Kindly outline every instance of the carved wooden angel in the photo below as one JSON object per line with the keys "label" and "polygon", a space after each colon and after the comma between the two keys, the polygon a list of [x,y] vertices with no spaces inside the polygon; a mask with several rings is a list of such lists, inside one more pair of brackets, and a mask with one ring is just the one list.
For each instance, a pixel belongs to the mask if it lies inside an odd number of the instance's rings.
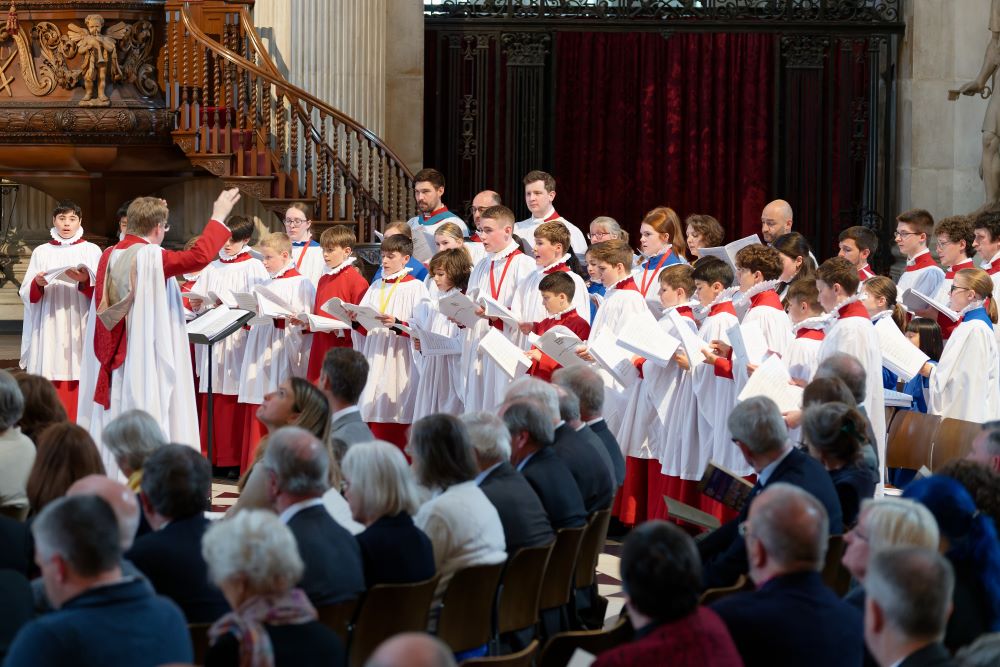
{"label": "carved wooden angel", "polygon": [[[73,23],[68,25],[68,36],[76,44],[78,52],[83,58],[81,70],[84,81],[85,95],[80,102],[80,106],[108,106],[110,101],[106,94],[107,72],[110,66],[113,81],[120,81],[124,77],[118,60],[116,42],[128,34],[129,26],[123,22],[119,22],[110,27],[106,34],[101,34],[104,24],[103,16],[92,14],[85,18],[86,31]],[[93,99],[95,94],[94,85],[96,79],[98,83],[96,92],[97,100]]]}

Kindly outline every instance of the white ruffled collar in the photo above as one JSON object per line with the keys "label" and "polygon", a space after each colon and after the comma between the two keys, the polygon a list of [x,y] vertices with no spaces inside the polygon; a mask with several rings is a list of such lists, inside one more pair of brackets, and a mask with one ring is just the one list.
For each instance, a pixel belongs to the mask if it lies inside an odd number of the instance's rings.
{"label": "white ruffled collar", "polygon": [[861,301],[865,296],[865,292],[859,292],[840,303],[835,306],[833,311],[830,314],[833,319],[839,319],[841,310],[845,307],[853,303]]}
{"label": "white ruffled collar", "polygon": [[273,279],[281,278],[285,273],[295,268],[295,263],[290,263],[278,271],[269,276]]}
{"label": "white ruffled collar", "polygon": [[662,315],[666,315],[675,310],[686,307],[693,310],[700,307],[700,303],[695,300],[689,300],[689,301],[673,306],[667,307],[662,310]]}
{"label": "white ruffled collar", "polygon": [[564,310],[557,313],[551,314],[547,314],[546,319],[550,319],[559,320],[564,316],[576,310],[576,307],[570,303],[570,306]]}
{"label": "white ruffled collar", "polygon": [[505,249],[492,254],[488,255],[492,262],[500,259],[505,259],[514,252],[520,249],[519,245],[514,241],[512,240]]}
{"label": "white ruffled collar", "polygon": [[570,254],[564,254],[561,258],[554,262],[546,266],[542,267],[541,271],[544,272],[543,273],[563,264],[567,264],[570,258]]}
{"label": "white ruffled collar", "polygon": [[824,330],[833,321],[834,317],[830,314],[824,314],[824,315],[808,318],[798,323],[793,325],[792,330],[793,334],[805,329]]}
{"label": "white ruffled collar", "polygon": [[710,310],[713,306],[729,301],[733,301],[734,297],[739,293],[739,287],[731,287],[725,289],[717,295],[717,297],[705,307]]}
{"label": "white ruffled collar", "polygon": [[781,283],[780,279],[776,279],[774,280],[766,280],[753,286],[744,293],[745,298],[749,299],[761,293],[771,290],[775,290]]}
{"label": "white ruffled collar", "polygon": [[983,307],[985,303],[984,299],[974,301],[969,304],[959,312],[959,316],[962,316],[968,312]]}
{"label": "white ruffled collar", "polygon": [[200,277],[201,271],[193,273],[187,273],[183,274],[184,281],[191,282],[195,281]]}
{"label": "white ruffled collar", "polygon": [[218,256],[221,261],[225,262],[231,262],[237,258],[241,255],[250,253],[250,248],[246,245],[244,245],[243,248],[234,255],[230,255],[226,253],[225,248],[220,249]]}
{"label": "white ruffled collar", "polygon": [[401,271],[391,274],[387,275],[383,274],[382,279],[384,282],[401,278],[405,276],[413,270],[409,267],[404,267]]}
{"label": "white ruffled collar", "polygon": [[354,264],[356,257],[352,256],[348,256],[342,263],[337,266],[332,268],[328,268],[325,272],[326,275],[336,275],[348,267]]}
{"label": "white ruffled collar", "polygon": [[873,323],[878,322],[886,318],[891,318],[893,315],[893,309],[886,309],[877,313],[870,318]]}
{"label": "white ruffled collar", "polygon": [[58,245],[67,246],[75,244],[83,237],[84,233],[82,226],[81,225],[70,239],[63,239],[54,227],[50,228],[50,234],[52,238]]}

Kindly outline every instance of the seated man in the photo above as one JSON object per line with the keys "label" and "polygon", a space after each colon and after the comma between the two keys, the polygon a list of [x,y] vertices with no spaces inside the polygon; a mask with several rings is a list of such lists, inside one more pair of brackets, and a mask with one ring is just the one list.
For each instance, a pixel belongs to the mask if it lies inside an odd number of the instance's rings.
{"label": "seated man", "polygon": [[968,459],[981,463],[1000,473],[1000,421],[991,421],[983,424],[981,431],[972,442],[971,450],[967,456]]}
{"label": "seated man", "polygon": [[120,568],[121,553],[119,524],[109,504],[99,497],[87,495],[57,499],[44,508],[32,525],[36,548],[36,561],[41,569],[48,595],[57,611],[47,614],[24,626],[14,641],[4,663],[5,667],[57,667],[65,665],[100,665],[104,667],[153,666],[171,663],[191,663],[193,659],[192,645],[183,614],[171,600],[156,595],[145,581],[123,577]]}
{"label": "seated man", "polygon": [[314,606],[324,606],[359,597],[365,588],[365,583],[360,548],[353,535],[335,521],[325,509],[322,497],[328,488],[330,462],[326,447],[312,434],[300,427],[284,427],[271,434],[266,452],[261,463],[267,474],[267,489],[272,508],[287,525],[295,537],[306,570],[299,584]]}
{"label": "seated man", "polygon": [[211,523],[203,514],[208,509],[211,492],[211,466],[198,451],[182,445],[165,445],[154,452],[144,463],[140,497],[144,512],[153,531],[138,538],[127,556],[148,578],[157,592],[170,598],[180,606],[189,624],[213,622],[228,611],[229,607],[220,590],[210,582],[201,547],[203,535]]}
{"label": "seated man", "polygon": [[717,614],[706,607],[698,606],[701,581],[700,562],[693,540],[675,525],[662,521],[651,521],[636,527],[625,540],[620,566],[629,617],[636,632],[632,642],[602,653],[594,664],[598,667],[625,665],[657,664],[668,655],[670,665],[690,665],[722,667],[739,667],[743,664],[727,629]]}
{"label": "seated man", "polygon": [[829,474],[818,461],[806,453],[793,447],[788,441],[786,425],[775,403],[766,397],[754,397],[739,403],[732,411],[728,419],[728,426],[735,446],[739,447],[745,459],[757,473],[757,482],[739,516],[712,532],[698,545],[703,564],[703,584],[707,588],[733,585],[740,575],[748,572],[747,554],[743,539],[737,528],[745,520],[756,495],[770,483],[785,482],[801,487],[819,500],[825,508],[829,522],[829,534],[840,534],[842,530],[841,508],[835,488]]}
{"label": "seated man", "polygon": [[521,548],[541,546],[552,542],[556,537],[541,501],[524,476],[517,472],[509,462],[511,453],[510,435],[503,421],[491,413],[477,412],[462,415],[461,420],[466,426],[479,473],[474,480],[497,510],[504,530],[507,553],[512,554]]}
{"label": "seated man", "polygon": [[838,598],[824,583],[821,576],[828,542],[828,517],[823,505],[805,490],[790,483],[769,483],[754,501],[739,531],[744,535],[751,578],[757,587],[757,591],[735,594],[721,599],[712,606],[726,624],[746,665],[832,667],[862,664],[863,638],[861,616],[856,608]]}
{"label": "seated man", "polygon": [[870,559],[864,584],[866,592],[864,623],[865,642],[880,667],[952,667],[954,663],[942,643],[948,616],[951,612],[954,581],[954,574],[950,563],[935,551],[914,547],[895,547],[876,552]]}
{"label": "seated man", "polygon": [[581,419],[601,440],[613,465],[616,489],[623,484],[625,476],[625,464],[620,445],[602,415],[605,397],[603,380],[592,367],[584,365],[580,365],[558,369],[553,373],[552,382],[577,396],[579,400]]}
{"label": "seated man", "polygon": [[367,360],[361,353],[351,348],[332,348],[325,356],[317,385],[326,397],[330,405],[331,421],[330,438],[341,440],[349,446],[361,442],[368,442],[376,440],[369,427],[361,418],[360,410],[357,403],[367,382],[369,367]]}

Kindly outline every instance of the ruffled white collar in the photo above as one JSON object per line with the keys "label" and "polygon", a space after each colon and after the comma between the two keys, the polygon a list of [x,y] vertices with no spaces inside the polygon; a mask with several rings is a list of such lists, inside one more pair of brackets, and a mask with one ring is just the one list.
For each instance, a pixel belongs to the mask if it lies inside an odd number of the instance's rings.
{"label": "ruffled white collar", "polygon": [[72,245],[79,241],[85,233],[81,225],[70,239],[65,239],[60,236],[55,228],[50,228],[50,235],[55,242],[62,246],[67,246]]}
{"label": "ruffled white collar", "polygon": [[246,245],[244,245],[243,248],[234,255],[230,255],[226,252],[224,248],[220,249],[218,256],[222,261],[226,262],[230,262],[236,259],[241,255],[250,253],[250,248]]}
{"label": "ruffled white collar", "polygon": [[801,330],[807,329],[824,330],[833,321],[834,317],[830,314],[824,314],[824,315],[808,318],[792,326],[792,332],[796,333]]}
{"label": "ruffled white collar", "polygon": [[552,319],[559,320],[564,316],[576,310],[575,306],[571,304],[569,307],[562,311],[552,314],[547,314],[546,319]]}
{"label": "ruffled white collar", "polygon": [[184,280],[189,282],[197,280],[201,273],[201,271],[193,273],[187,273],[183,274]]}
{"label": "ruffled white collar", "polygon": [[490,261],[495,261],[499,259],[504,259],[521,248],[519,246],[513,239],[506,248],[493,254],[489,255]]}
{"label": "ruffled white collar", "polygon": [[553,268],[562,264],[567,264],[570,258],[570,254],[564,254],[561,258],[554,262],[546,266],[542,267],[541,271],[544,272],[551,270]]}
{"label": "ruffled white collar", "polygon": [[295,268],[294,263],[290,263],[278,271],[270,275],[272,279],[276,279],[282,277],[286,273],[291,270]]}
{"label": "ruffled white collar", "polygon": [[845,307],[853,303],[861,301],[865,296],[865,292],[860,292],[846,299],[842,302],[836,305],[834,309],[830,314],[833,319],[839,319],[841,310]]}
{"label": "ruffled white collar", "polygon": [[405,276],[413,270],[409,267],[404,267],[401,271],[388,275],[382,274],[382,281],[396,280]]}
{"label": "ruffled white collar", "polygon": [[970,311],[980,308],[984,307],[985,300],[975,300],[969,304],[958,313],[961,316],[965,314]]}
{"label": "ruffled white collar", "polygon": [[775,290],[781,283],[780,279],[776,279],[774,280],[766,280],[753,286],[744,293],[745,298],[749,299],[761,293],[771,290]]}
{"label": "ruffled white collar", "polygon": [[893,314],[893,309],[887,309],[879,312],[874,315],[870,317],[873,323],[878,322],[886,318],[891,318]]}
{"label": "ruffled white collar", "polygon": [[711,309],[714,306],[728,301],[732,301],[739,292],[739,287],[731,287],[725,289],[717,295],[717,296],[711,303],[706,306],[707,309]]}
{"label": "ruffled white collar", "polygon": [[337,266],[332,268],[328,268],[325,272],[326,275],[336,275],[348,267],[352,265],[356,261],[356,257],[352,256],[348,256],[342,263]]}

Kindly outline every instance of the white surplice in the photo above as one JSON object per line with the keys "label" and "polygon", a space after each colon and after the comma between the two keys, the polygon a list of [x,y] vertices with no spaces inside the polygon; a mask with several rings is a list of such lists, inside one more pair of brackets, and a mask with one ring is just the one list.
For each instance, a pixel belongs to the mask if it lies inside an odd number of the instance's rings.
{"label": "white surplice", "polygon": [[306,242],[293,242],[290,258],[297,271],[310,280],[314,288],[318,286],[319,279],[323,275],[327,268],[322,252],[322,248],[314,239]]}
{"label": "white surplice", "polygon": [[897,290],[900,295],[909,288],[930,296],[937,294],[945,279],[944,271],[934,263],[929,250],[924,250],[916,255],[913,259],[907,261],[905,270],[900,276],[897,282]]}
{"label": "white surplice", "polygon": [[407,224],[411,228],[414,245],[413,256],[422,263],[427,264],[436,252],[437,245],[434,237],[438,228],[445,224],[450,222],[460,226],[464,237],[468,237],[468,228],[464,220],[448,211],[450,215],[430,224],[423,224],[421,214],[407,220]]}
{"label": "white surplice", "polygon": [[932,370],[929,378],[928,411],[933,414],[980,423],[997,419],[1000,414],[1000,382],[998,366],[998,348],[994,328],[981,317],[985,312],[980,305],[977,320],[966,316],[954,330],[946,343],[939,362]]}
{"label": "white surplice", "polygon": [[548,316],[542,303],[541,294],[539,290],[539,284],[546,275],[558,271],[562,271],[572,279],[575,289],[572,304],[580,316],[589,323],[591,314],[589,294],[585,283],[581,277],[571,270],[565,270],[559,267],[567,267],[571,255],[566,254],[554,263],[545,267],[536,267],[535,271],[524,278],[517,288],[512,301],[511,309],[521,322],[539,323]]}
{"label": "white surplice", "polygon": [[[442,413],[457,415],[464,413],[461,371],[461,355],[449,355],[427,356],[422,352],[414,350],[412,355],[420,380],[416,390],[413,419],[416,420],[429,414]],[[444,292],[439,291],[432,282],[428,289],[429,296],[415,305],[410,322],[418,325],[425,330],[451,338],[460,338],[463,334],[460,328],[442,315],[438,307],[439,299],[454,293],[454,289]]]}
{"label": "white surplice", "polygon": [[534,245],[534,230],[545,222],[559,222],[569,230],[572,252],[579,256],[585,255],[588,248],[587,240],[582,231],[575,225],[564,219],[553,210],[541,218],[529,218],[515,223],[514,232],[521,238],[533,249]]}

